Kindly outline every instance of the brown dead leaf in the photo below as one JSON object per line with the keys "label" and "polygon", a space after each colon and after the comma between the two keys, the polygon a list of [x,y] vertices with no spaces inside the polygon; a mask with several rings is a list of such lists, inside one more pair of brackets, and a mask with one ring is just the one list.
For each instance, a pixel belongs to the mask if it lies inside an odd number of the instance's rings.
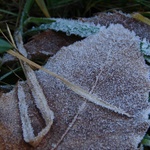
{"label": "brown dead leaf", "polygon": [[28,56],[30,59],[34,59],[41,58],[41,59],[48,58],[50,56],[52,56],[57,53],[57,52],[61,47],[70,45],[79,40],[81,40],[81,38],[80,37],[72,36],[66,36],[65,33],[56,32],[49,30],[46,31],[33,37],[31,41],[24,45],[27,50],[28,54]]}
{"label": "brown dead leaf", "polygon": [[112,25],[108,28],[95,35],[91,36],[80,42],[77,42],[72,45],[63,48],[53,57],[49,60],[45,66],[48,69],[66,78],[75,84],[90,92],[92,88],[92,93],[98,97],[100,97],[107,102],[124,110],[134,117],[132,118],[127,118],[100,107],[88,102],[86,104],[81,111],[80,108],[85,100],[68,89],[58,80],[40,71],[36,73],[45,93],[49,100],[51,108],[55,113],[55,121],[53,127],[53,138],[49,138],[49,143],[52,143],[51,147],[45,143],[45,147],[48,149],[55,145],[72,121],[79,110],[80,112],[76,121],[70,130],[58,146],[57,149],[93,149],[110,149],[115,150],[130,149],[135,150],[140,142],[149,126],[148,115],[150,106],[148,102],[148,94],[150,87],[148,69],[145,63],[142,55],[139,50],[140,46],[139,39],[134,33],[124,28],[120,25]]}
{"label": "brown dead leaf", "polygon": [[130,31],[134,31],[141,39],[146,38],[148,40],[150,40],[150,36],[149,32],[150,30],[150,26],[144,23],[133,18],[132,17],[130,14],[127,14],[120,12],[117,11],[113,13],[99,13],[93,17],[89,18],[82,18],[81,20],[85,22],[94,22],[96,24],[105,25],[103,26],[108,26],[112,23],[115,24],[119,23],[117,24],[122,24],[126,29],[127,27]]}

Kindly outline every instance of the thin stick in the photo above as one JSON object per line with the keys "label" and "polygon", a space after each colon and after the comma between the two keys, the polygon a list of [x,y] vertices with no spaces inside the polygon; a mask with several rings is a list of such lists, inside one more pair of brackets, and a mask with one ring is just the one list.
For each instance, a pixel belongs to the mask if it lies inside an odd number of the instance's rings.
{"label": "thin stick", "polygon": [[14,40],[11,33],[9,26],[6,24],[7,30],[9,34],[11,41],[12,44],[15,48],[16,50],[17,48],[15,44]]}

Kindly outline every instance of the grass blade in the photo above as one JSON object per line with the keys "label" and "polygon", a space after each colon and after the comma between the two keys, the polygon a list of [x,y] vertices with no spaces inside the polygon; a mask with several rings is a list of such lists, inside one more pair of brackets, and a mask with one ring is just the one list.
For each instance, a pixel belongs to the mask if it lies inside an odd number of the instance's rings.
{"label": "grass blade", "polygon": [[130,118],[131,116],[131,115],[127,113],[123,110],[121,108],[117,108],[117,107],[110,104],[104,101],[100,98],[98,98],[94,96],[86,91],[70,82],[66,79],[58,75],[57,74],[46,69],[41,66],[26,58],[20,54],[11,50],[8,50],[10,51],[6,51],[10,54],[16,57],[32,66],[43,71],[60,80],[68,87],[77,94],[84,98],[85,98],[89,101],[97,105],[108,109],[121,115],[124,115]]}
{"label": "grass blade", "polygon": [[0,81],[4,80],[6,78],[10,75],[17,71],[21,70],[21,67],[19,67],[15,69],[10,71],[10,72],[7,73],[0,77]]}
{"label": "grass blade", "polygon": [[133,15],[132,13],[132,17],[146,24],[150,25],[150,19],[149,19],[138,13],[134,13]]}
{"label": "grass blade", "polygon": [[4,53],[4,52],[8,51],[8,50],[13,48],[13,46],[4,40],[2,39],[0,39],[0,53]]}
{"label": "grass blade", "polygon": [[36,0],[36,2],[44,14],[47,18],[50,18],[50,15],[45,4],[44,0]]}
{"label": "grass blade", "polygon": [[33,5],[34,1],[35,0],[27,0],[22,13],[20,21],[20,25],[19,28],[22,33],[23,31],[23,25],[24,21],[28,18],[27,17],[32,5]]}
{"label": "grass blade", "polygon": [[24,26],[25,26],[29,23],[34,23],[38,25],[42,23],[46,24],[49,23],[55,22],[56,21],[48,18],[38,18],[34,17],[30,17],[24,22]]}
{"label": "grass blade", "polygon": [[13,15],[14,16],[18,16],[18,14],[5,10],[1,9],[0,8],[0,12],[7,14]]}

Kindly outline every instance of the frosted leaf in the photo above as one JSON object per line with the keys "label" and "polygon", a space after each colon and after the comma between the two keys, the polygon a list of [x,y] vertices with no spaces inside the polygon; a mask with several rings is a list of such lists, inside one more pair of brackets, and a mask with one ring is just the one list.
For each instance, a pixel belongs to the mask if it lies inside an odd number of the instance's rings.
{"label": "frosted leaf", "polygon": [[[149,73],[148,69],[145,64],[143,57],[140,51],[140,39],[132,32],[126,29],[120,24],[115,25],[111,24],[108,28],[105,28],[96,34],[88,37],[80,42],[77,42],[67,47],[63,47],[54,57],[50,58],[45,67],[50,70],[64,77],[70,81],[96,96],[101,98],[107,102],[124,110],[134,117],[129,119],[125,117],[121,117],[103,108],[88,102],[85,106],[81,108],[82,105],[86,100],[74,93],[69,89],[60,81],[40,71],[37,72],[38,79],[46,94],[49,99],[50,104],[57,110],[58,115],[56,115],[56,120],[61,117],[61,124],[67,124],[67,126],[62,134],[62,137],[58,137],[57,124],[54,124],[54,134],[58,141],[63,137],[67,127],[71,128],[61,142],[58,142],[57,149],[81,149],[85,150],[89,148],[89,146],[95,149],[116,149],[121,150],[125,148],[128,149],[137,150],[138,145],[142,139],[149,126],[148,115],[150,107],[148,100],[148,93],[150,88]],[[73,118],[77,117],[76,122],[71,122],[69,118]],[[51,143],[55,143],[55,140],[51,140]],[[58,130],[64,129],[64,126]]]}

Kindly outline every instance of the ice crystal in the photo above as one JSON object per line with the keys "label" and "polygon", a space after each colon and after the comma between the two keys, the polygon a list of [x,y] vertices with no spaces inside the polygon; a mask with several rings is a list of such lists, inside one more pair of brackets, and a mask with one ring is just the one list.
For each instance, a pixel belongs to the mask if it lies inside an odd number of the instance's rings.
{"label": "ice crystal", "polygon": [[147,42],[145,38],[141,43],[141,50],[144,55],[149,56],[150,56],[150,43],[148,41]]}

